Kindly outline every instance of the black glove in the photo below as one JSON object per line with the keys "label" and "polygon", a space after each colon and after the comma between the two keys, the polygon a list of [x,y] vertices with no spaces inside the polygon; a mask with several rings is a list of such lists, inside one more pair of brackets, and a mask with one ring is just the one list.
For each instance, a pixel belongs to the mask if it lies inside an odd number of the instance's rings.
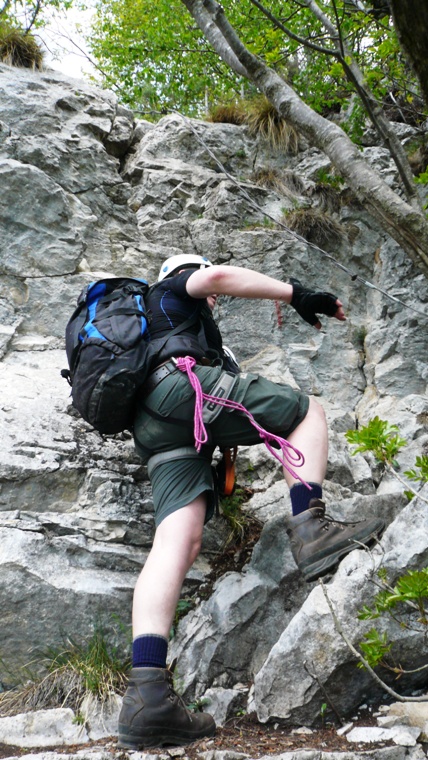
{"label": "black glove", "polygon": [[338,297],[328,292],[313,291],[304,287],[299,280],[290,277],[289,282],[293,287],[293,295],[290,304],[305,321],[311,325],[316,325],[319,321],[317,313],[325,314],[330,317],[334,316],[339,308],[336,302]]}

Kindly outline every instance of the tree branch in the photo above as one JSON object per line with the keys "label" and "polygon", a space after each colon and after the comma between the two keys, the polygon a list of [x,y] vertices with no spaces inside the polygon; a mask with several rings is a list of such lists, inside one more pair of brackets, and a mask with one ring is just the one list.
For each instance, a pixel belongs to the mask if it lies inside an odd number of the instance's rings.
{"label": "tree branch", "polygon": [[385,118],[377,101],[365,83],[363,75],[352,54],[342,36],[340,22],[335,1],[333,4],[337,27],[333,25],[329,18],[321,9],[315,0],[303,0],[301,5],[308,8],[323,26],[335,46],[335,50],[316,45],[309,40],[296,35],[257,0],[250,0],[272,23],[276,27],[282,31],[290,38],[309,48],[326,55],[334,56],[341,64],[348,79],[354,86],[362,101],[368,115],[385,146],[389,149],[396,165],[409,201],[420,211],[422,208],[414,181],[414,177],[405,152],[401,143],[390,126],[389,121]]}
{"label": "tree branch", "polygon": [[[226,63],[232,53],[246,72],[246,76],[268,99],[282,116],[314,145],[327,155],[363,205],[408,254],[417,266],[428,276],[428,225],[425,214],[413,208],[386,184],[377,172],[369,166],[358,149],[339,126],[321,116],[301,100],[297,94],[277,73],[249,51],[241,41],[226,17],[223,10],[215,0],[182,0],[198,24],[201,5],[221,34],[212,37],[211,44]],[[225,47],[230,47],[229,56],[225,57]]]}
{"label": "tree branch", "polygon": [[284,32],[287,36],[305,47],[307,47],[325,55],[330,55],[337,57],[336,51],[321,46],[314,43],[308,38],[303,38],[293,32],[287,27],[276,17],[257,0],[249,0],[254,5],[279,29]]}
{"label": "tree branch", "polygon": [[385,462],[389,470],[394,476],[405,488],[413,493],[414,497],[418,498],[425,503],[428,504],[428,500],[418,492],[399,475],[394,468],[389,462]]}
{"label": "tree branch", "polygon": [[213,47],[237,75],[248,78],[248,73],[245,68],[226,43],[221,32],[215,22],[215,18],[207,11],[203,0],[181,0],[195,20],[201,30]]}
{"label": "tree branch", "polygon": [[37,0],[36,4],[34,8],[33,13],[31,20],[29,24],[25,30],[25,34],[28,34],[33,26],[40,11],[42,3],[42,0]]}
{"label": "tree branch", "polygon": [[5,0],[5,1],[2,8],[0,10],[0,16],[6,12],[11,3],[11,0]]}
{"label": "tree branch", "polygon": [[[307,674],[316,681],[326,700],[330,706],[331,710],[335,713],[340,725],[343,726],[344,724],[343,718],[340,715],[325,687],[321,680],[316,673],[311,673],[307,665],[305,660],[302,665]],[[314,669],[314,665],[312,662],[312,669]]]}
{"label": "tree branch", "polygon": [[416,697],[405,697],[396,692],[387,685],[375,672],[357,649],[352,644],[344,632],[340,622],[334,610],[333,606],[323,582],[320,578],[319,583],[321,587],[332,616],[335,629],[352,653],[364,666],[373,678],[386,692],[399,701],[404,702],[424,702],[428,701],[428,696]]}
{"label": "tree branch", "polygon": [[412,171],[405,151],[400,141],[391,127],[390,122],[385,118],[377,101],[370,89],[366,85],[363,74],[354,57],[341,36],[340,29],[336,29],[328,17],[321,9],[315,0],[305,0],[307,6],[324,27],[336,46],[337,56],[349,81],[353,84],[359,95],[370,118],[382,141],[389,150],[396,165],[409,201],[416,208],[422,212],[422,204],[419,198]]}

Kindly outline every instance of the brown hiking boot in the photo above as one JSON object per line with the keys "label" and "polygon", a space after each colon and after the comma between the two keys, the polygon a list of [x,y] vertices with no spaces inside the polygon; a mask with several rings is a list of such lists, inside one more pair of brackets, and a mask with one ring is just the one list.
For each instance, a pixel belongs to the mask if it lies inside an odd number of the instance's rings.
{"label": "brown hiking boot", "polygon": [[184,745],[206,736],[215,734],[215,723],[211,715],[199,712],[194,713],[187,709],[182,699],[174,691],[172,681],[172,670],[159,668],[133,668],[130,674],[128,687],[124,697],[119,719],[119,730],[118,747],[134,750],[171,745]]}
{"label": "brown hiking boot", "polygon": [[367,519],[357,522],[340,522],[325,514],[325,503],[318,499],[312,499],[309,503],[309,508],[298,515],[286,518],[286,529],[290,539],[292,553],[297,565],[307,582],[313,581],[322,576],[333,571],[344,556],[362,544],[368,546],[374,543],[384,530],[385,525],[383,521],[377,518]]}

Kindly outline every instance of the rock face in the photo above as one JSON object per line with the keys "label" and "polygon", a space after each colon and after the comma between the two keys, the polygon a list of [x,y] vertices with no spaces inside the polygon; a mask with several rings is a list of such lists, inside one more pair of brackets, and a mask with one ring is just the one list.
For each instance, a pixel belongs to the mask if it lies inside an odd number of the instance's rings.
{"label": "rock face", "polygon": [[[397,458],[402,470],[414,465],[415,457],[427,451],[427,325],[426,321],[427,283],[401,251],[356,205],[343,205],[337,213],[341,234],[323,250],[265,222],[298,205],[322,207],[315,172],[329,163],[314,149],[283,156],[249,137],[244,128],[188,120],[173,114],[155,124],[134,121],[133,113],[119,105],[113,95],[54,73],[35,73],[0,65],[0,246],[0,533],[0,606],[2,613],[0,656],[5,662],[27,663],[38,649],[61,645],[64,636],[88,635],[101,622],[111,639],[117,639],[113,616],[129,624],[133,587],[153,536],[152,504],[146,471],[135,453],[130,434],[102,437],[74,414],[60,369],[65,366],[64,327],[82,287],[103,272],[155,279],[162,258],[180,252],[208,254],[214,263],[235,263],[281,278],[294,275],[310,286],[337,292],[348,310],[347,323],[326,322],[321,333],[313,330],[288,308],[279,320],[273,303],[223,298],[217,312],[225,341],[248,368],[316,395],[326,411],[332,436],[325,493],[329,511],[340,518],[382,514],[390,527],[373,557],[357,550],[346,559],[326,588],[338,615],[356,643],[368,627],[356,620],[356,612],[373,597],[372,567],[383,562],[392,581],[406,569],[426,566],[428,555],[426,508],[419,499],[408,504],[401,485],[369,459],[351,456],[343,433],[376,415],[396,425],[409,444]],[[281,520],[290,508],[279,465],[260,446],[239,451],[238,481],[255,492],[244,508],[265,523],[261,538],[243,572],[230,573],[219,579],[212,594],[182,620],[172,644],[172,655],[179,655],[178,682],[187,696],[200,696],[208,689],[232,689],[239,682],[255,681],[249,705],[263,721],[276,717],[307,724],[316,721],[324,697],[318,683],[324,683],[345,714],[378,692],[336,633],[321,587],[305,586],[293,562]],[[185,592],[197,591],[228,533],[220,518],[207,525],[204,550],[186,580]],[[294,189],[282,194],[254,183],[254,172],[273,168],[294,183]],[[400,657],[414,663],[422,656],[423,636],[400,633]],[[372,147],[368,157],[394,183],[396,174],[382,152]],[[336,266],[331,257],[378,288],[365,287]],[[388,293],[407,303],[408,308],[388,298]],[[419,688],[417,675],[407,686]]]}

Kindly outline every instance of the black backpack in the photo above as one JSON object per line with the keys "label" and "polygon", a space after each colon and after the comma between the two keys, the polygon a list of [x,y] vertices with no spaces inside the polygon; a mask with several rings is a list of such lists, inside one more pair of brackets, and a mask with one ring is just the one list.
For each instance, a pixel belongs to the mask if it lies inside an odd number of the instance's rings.
{"label": "black backpack", "polygon": [[146,280],[129,278],[109,278],[90,283],[79,296],[77,306],[66,327],[66,350],[69,368],[61,371],[61,375],[66,378],[71,386],[72,403],[84,419],[102,434],[113,434],[132,428],[135,403],[137,393],[154,365],[155,359],[171,336],[187,328],[195,319],[187,320],[173,330],[164,338],[150,341],[149,329],[150,317],[146,309],[145,300],[150,288]]}

